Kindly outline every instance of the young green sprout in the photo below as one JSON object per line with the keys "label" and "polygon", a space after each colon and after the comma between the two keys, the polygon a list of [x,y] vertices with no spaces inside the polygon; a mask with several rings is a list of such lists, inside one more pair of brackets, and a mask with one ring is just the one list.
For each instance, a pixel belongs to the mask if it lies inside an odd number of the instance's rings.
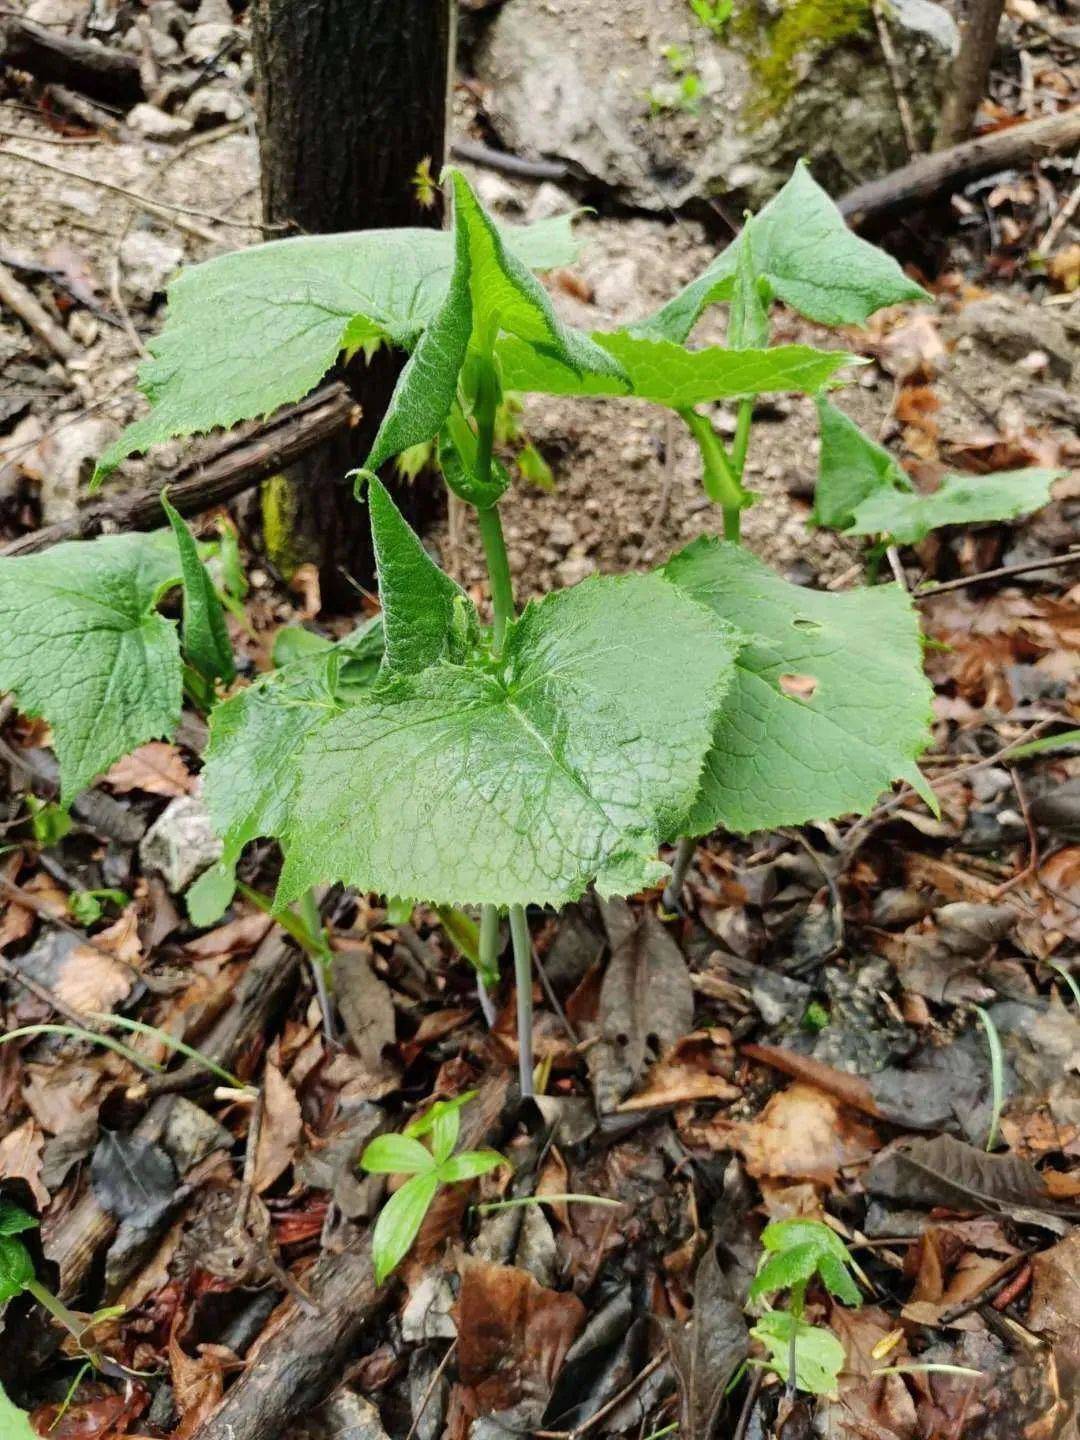
{"label": "young green sprout", "polygon": [[770,1352],[764,1364],[791,1388],[819,1394],[833,1393],[846,1356],[843,1347],[830,1329],[809,1325],[804,1318],[806,1296],[811,1280],[818,1279],[831,1296],[853,1306],[861,1305],[861,1294],[849,1271],[854,1263],[846,1247],[836,1234],[823,1222],[795,1219],[771,1223],[762,1234],[764,1253],[747,1298],[753,1302],[784,1291],[788,1293],[787,1309],[768,1309],[749,1332]]}
{"label": "young green sprout", "polygon": [[[473,1179],[510,1162],[496,1150],[484,1149],[454,1153],[459,1137],[461,1108],[476,1095],[474,1090],[448,1101],[438,1101],[400,1133],[381,1135],[369,1143],[360,1159],[360,1167],[371,1174],[402,1174],[410,1176],[381,1209],[372,1234],[372,1250],[377,1284],[381,1284],[407,1255],[438,1192],[443,1186]],[[421,1137],[430,1137],[427,1144],[421,1143]]]}

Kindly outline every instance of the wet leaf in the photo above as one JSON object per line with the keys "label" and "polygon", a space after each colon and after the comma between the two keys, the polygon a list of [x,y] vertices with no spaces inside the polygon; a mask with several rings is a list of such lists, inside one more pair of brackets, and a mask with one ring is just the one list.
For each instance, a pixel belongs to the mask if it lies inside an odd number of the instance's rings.
{"label": "wet leaf", "polygon": [[1080,1211],[1062,1206],[1052,1198],[1040,1173],[1027,1162],[1012,1155],[993,1155],[946,1134],[931,1139],[921,1138],[907,1140],[877,1158],[864,1175],[864,1184],[870,1192],[901,1202],[1023,1217],[1032,1214],[1076,1214]]}
{"label": "wet leaf", "polygon": [[727,1386],[749,1351],[749,1334],[743,1313],[719,1264],[714,1246],[710,1246],[699,1263],[694,1280],[694,1309],[689,1323],[682,1327],[668,1321],[665,1328],[669,1352],[678,1383],[680,1404],[680,1437],[684,1440],[710,1440]]}

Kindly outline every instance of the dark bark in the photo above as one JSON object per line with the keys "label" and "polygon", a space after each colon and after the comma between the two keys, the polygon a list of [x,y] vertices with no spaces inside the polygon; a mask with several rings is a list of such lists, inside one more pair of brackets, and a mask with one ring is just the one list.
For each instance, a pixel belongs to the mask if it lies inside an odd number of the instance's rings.
{"label": "dark bark", "polygon": [[[436,179],[443,163],[453,22],[452,0],[257,0],[254,10],[254,41],[261,148],[264,218],[316,233],[441,223],[440,206],[423,208],[413,180],[425,160]],[[274,485],[263,502],[268,557],[286,572],[307,559],[319,564],[324,600],[340,608],[353,608],[357,596],[349,578],[369,586],[374,572],[365,509],[356,505],[344,474],[364,459],[400,369],[400,358],[381,352],[369,367],[358,359],[342,375],[363,410],[360,424],[347,434],[340,434],[306,460],[307,485]],[[404,498],[417,520],[434,487],[414,486]]]}
{"label": "dark bark", "polygon": [[1080,143],[1080,106],[1058,114],[1012,126],[917,159],[883,177],[858,186],[840,199],[839,207],[854,229],[865,228],[932,200],[947,189],[1001,169],[1026,164]]}
{"label": "dark bark", "polygon": [[9,15],[0,24],[0,53],[7,65],[25,70],[39,80],[65,85],[91,98],[127,107],[142,99],[144,95],[138,59],[134,56],[99,43],[61,34],[21,18]]}
{"label": "dark bark", "polygon": [[966,0],[960,20],[960,46],[952,67],[949,87],[944,101],[934,144],[934,150],[943,150],[962,142],[970,136],[979,104],[986,94],[990,69],[995,54],[999,24],[1004,7],[1004,0]]}

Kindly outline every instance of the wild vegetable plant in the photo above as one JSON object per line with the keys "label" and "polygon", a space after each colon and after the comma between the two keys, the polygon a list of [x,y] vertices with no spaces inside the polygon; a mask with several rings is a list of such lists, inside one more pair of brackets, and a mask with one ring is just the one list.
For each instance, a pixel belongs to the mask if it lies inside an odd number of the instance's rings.
{"label": "wild vegetable plant", "polygon": [[795,1219],[771,1223],[762,1233],[763,1256],[749,1292],[750,1303],[787,1291],[787,1308],[766,1310],[749,1332],[770,1352],[764,1364],[792,1387],[816,1394],[833,1393],[845,1359],[845,1349],[829,1328],[810,1325],[804,1318],[807,1289],[815,1279],[834,1297],[853,1307],[861,1304],[861,1294],[850,1272],[853,1262],[845,1245],[827,1225],[818,1221]]}
{"label": "wild vegetable plant", "polygon": [[[368,1144],[360,1159],[361,1168],[372,1174],[402,1174],[410,1177],[380,1211],[372,1235],[372,1250],[377,1284],[382,1282],[406,1256],[440,1187],[473,1179],[511,1162],[494,1150],[484,1149],[454,1153],[459,1137],[461,1108],[477,1093],[471,1090],[449,1101],[437,1101],[425,1114],[409,1124],[402,1133],[381,1135]],[[430,1137],[427,1145],[420,1139]]]}
{"label": "wild vegetable plant", "polygon": [[[101,460],[100,474],[154,442],[261,415],[308,392],[341,354],[390,343],[409,356],[356,488],[370,509],[382,607],[381,623],[336,642],[284,642],[277,669],[239,688],[204,550],[171,508],[169,531],[62,545],[42,554],[0,561],[0,687],[52,726],[65,804],[127,750],[176,730],[184,690],[211,718],[203,790],[225,854],[188,895],[193,915],[206,924],[229,904],[237,861],[249,841],[275,837],[284,854],[275,907],[299,903],[311,919],[310,889],[336,881],[385,895],[407,913],[410,902],[481,909],[475,948],[482,974],[494,975],[500,916],[508,916],[516,969],[522,1092],[532,1093],[532,958],[525,906],[562,906],[586,890],[633,895],[667,876],[658,848],[721,826],[740,833],[869,809],[897,778],[933,801],[915,762],[927,742],[931,691],[922,673],[919,628],[909,597],[893,585],[834,595],[791,586],[737,544],[754,395],[785,389],[818,394],[853,357],[802,345],[768,346],[768,305],[775,298],[826,324],[858,323],[881,305],[923,295],[892,261],[848,233],[828,200],[803,169],[709,269],[650,319],[623,331],[586,335],[561,323],[533,272],[572,258],[568,218],[518,230],[496,227],[461,174],[451,171],[455,228],[292,239],[233,253],[184,272],[171,287],[168,320],[140,377],[152,406]],[[635,397],[678,410],[700,444],[706,489],[723,509],[726,541],[699,539],[653,573],[592,578],[516,610],[500,512],[512,478],[495,453],[500,401],[506,390]],[[448,488],[473,512],[489,567],[492,623],[425,551],[374,472],[417,445],[435,447]],[[690,349],[685,342],[704,306],[729,302],[728,345]],[[699,406],[737,398],[739,420],[730,452]],[[180,629],[159,607],[179,585],[184,599]]]}

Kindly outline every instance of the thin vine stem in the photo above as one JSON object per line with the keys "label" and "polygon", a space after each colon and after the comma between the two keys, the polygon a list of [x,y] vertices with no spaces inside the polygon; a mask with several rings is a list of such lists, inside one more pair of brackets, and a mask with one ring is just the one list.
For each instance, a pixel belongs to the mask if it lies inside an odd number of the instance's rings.
{"label": "thin vine stem", "polygon": [[522,1098],[532,1098],[535,1094],[533,1075],[534,1066],[532,1024],[533,1017],[532,996],[532,961],[531,940],[523,906],[515,905],[510,907],[509,916],[513,950],[517,999],[517,1016],[520,1086]]}

